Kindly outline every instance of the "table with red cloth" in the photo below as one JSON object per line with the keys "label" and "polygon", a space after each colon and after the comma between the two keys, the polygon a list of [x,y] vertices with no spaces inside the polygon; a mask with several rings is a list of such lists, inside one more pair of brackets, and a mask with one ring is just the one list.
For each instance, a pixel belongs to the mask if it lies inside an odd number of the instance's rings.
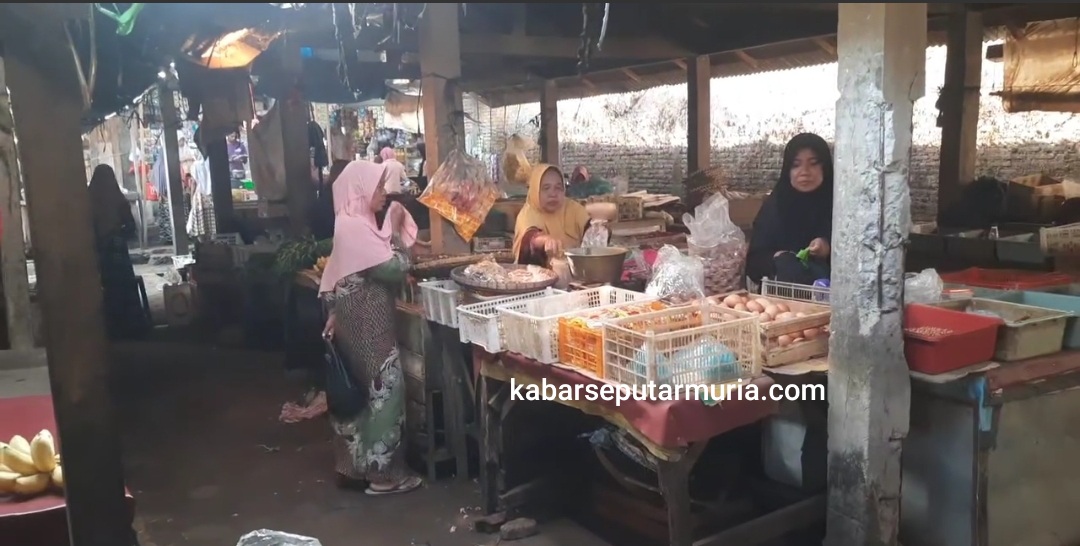
{"label": "table with red cloth", "polygon": [[[559,398],[553,401],[602,418],[633,436],[656,458],[660,490],[667,505],[670,545],[687,546],[693,543],[692,522],[690,514],[689,473],[710,439],[743,426],[750,425],[776,413],[779,406],[778,401],[763,399],[755,400],[739,399],[727,400],[711,405],[696,399],[668,400],[606,400],[597,396],[596,400],[566,400]],[[598,389],[610,383],[563,366],[543,364],[516,353],[492,355],[474,346],[474,372],[479,382],[478,392],[482,443],[481,486],[484,508],[489,514],[497,510],[501,486],[498,476],[502,462],[501,443],[501,427],[511,404],[509,382],[530,385],[546,382],[557,389],[561,386],[593,385]],[[766,376],[752,380],[763,396],[774,382]]]}
{"label": "table with red cloth", "polygon": [[[22,546],[56,546],[69,544],[66,504],[64,496],[58,492],[50,492],[24,501],[8,497],[0,497],[0,538],[0,543]],[[5,398],[0,398],[0,415],[5,416],[0,422],[0,439],[6,440],[17,434],[31,438],[43,429],[51,431],[59,445],[51,395],[40,395]],[[130,522],[134,520],[134,500],[128,491],[127,496]]]}

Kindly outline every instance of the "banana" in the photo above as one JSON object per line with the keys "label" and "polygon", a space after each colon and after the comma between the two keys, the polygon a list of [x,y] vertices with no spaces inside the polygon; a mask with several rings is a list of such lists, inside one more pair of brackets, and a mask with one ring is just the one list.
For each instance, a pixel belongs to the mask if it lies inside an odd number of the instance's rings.
{"label": "banana", "polygon": [[51,475],[51,479],[53,484],[58,488],[63,489],[65,484],[64,479],[62,467],[58,465],[52,470]]}
{"label": "banana", "polygon": [[30,496],[39,494],[45,491],[51,482],[50,474],[46,473],[41,473],[30,476],[22,476],[16,479],[11,491],[17,495],[26,496]]}
{"label": "banana", "polygon": [[31,476],[38,472],[29,454],[5,444],[0,444],[0,461],[11,470],[24,476]]}
{"label": "banana", "polygon": [[56,466],[56,454],[53,437],[48,430],[43,430],[35,436],[30,445],[30,454],[33,462],[38,471],[45,473],[51,472]]}
{"label": "banana", "polygon": [[21,477],[18,473],[4,471],[0,471],[0,494],[5,494],[12,493],[16,480]]}
{"label": "banana", "polygon": [[10,446],[23,452],[29,455],[30,451],[30,444],[25,438],[20,435],[14,435],[9,443]]}

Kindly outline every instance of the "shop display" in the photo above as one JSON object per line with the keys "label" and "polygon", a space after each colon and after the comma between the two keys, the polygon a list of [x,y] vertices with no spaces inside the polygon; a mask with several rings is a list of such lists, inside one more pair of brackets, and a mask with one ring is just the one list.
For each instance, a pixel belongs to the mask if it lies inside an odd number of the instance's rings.
{"label": "shop display", "polygon": [[457,150],[452,150],[446,159],[432,176],[427,187],[418,200],[424,205],[437,212],[452,224],[466,242],[470,241],[486,217],[499,194],[499,190],[489,176],[486,165]]}
{"label": "shop display", "polygon": [[478,283],[483,284],[530,283],[542,282],[552,279],[554,274],[551,270],[533,265],[529,265],[522,268],[507,268],[491,259],[487,258],[477,263],[465,267],[464,272],[465,277]]}
{"label": "shop display", "polygon": [[19,435],[14,436],[7,445],[0,442],[0,495],[13,495],[17,497],[32,497],[46,492],[51,485],[62,490],[64,484],[63,472],[59,455],[56,450],[52,434],[47,430],[42,430],[30,441]]}
{"label": "shop display", "polygon": [[[748,313],[758,316],[761,324],[766,325],[773,322],[780,324],[808,317],[809,313],[795,311],[791,308],[797,302],[785,302],[751,295],[739,294],[730,294],[721,298],[712,298],[720,307]],[[775,340],[777,345],[782,347],[828,336],[828,326],[820,327],[815,326],[789,333],[778,335]]]}
{"label": "shop display", "polygon": [[730,220],[728,200],[720,193],[710,197],[695,209],[695,215],[684,214],[683,221],[691,233],[687,239],[689,255],[700,258],[704,265],[704,291],[708,294],[718,294],[736,290],[742,285],[747,251],[745,233]]}

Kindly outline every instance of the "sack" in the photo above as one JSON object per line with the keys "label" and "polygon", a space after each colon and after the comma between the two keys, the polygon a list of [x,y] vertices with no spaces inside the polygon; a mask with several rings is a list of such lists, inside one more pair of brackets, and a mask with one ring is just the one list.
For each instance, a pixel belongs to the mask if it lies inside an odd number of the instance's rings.
{"label": "sack", "polygon": [[340,356],[332,339],[324,337],[324,341],[326,348],[326,383],[325,388],[328,411],[332,416],[340,420],[350,419],[358,415],[363,409],[367,402],[367,390],[356,381],[349,370],[348,366]]}

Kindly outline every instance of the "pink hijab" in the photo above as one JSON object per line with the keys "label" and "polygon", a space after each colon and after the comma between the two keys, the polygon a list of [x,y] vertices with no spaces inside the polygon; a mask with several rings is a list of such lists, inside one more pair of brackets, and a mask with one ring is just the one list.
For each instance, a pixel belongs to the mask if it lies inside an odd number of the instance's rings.
{"label": "pink hijab", "polygon": [[390,160],[396,160],[396,153],[391,147],[385,147],[380,150],[379,154],[383,161]]}
{"label": "pink hijab", "polygon": [[371,210],[371,200],[380,184],[385,184],[385,167],[368,161],[352,161],[341,173],[332,186],[335,212],[335,228],[332,252],[321,278],[320,292],[332,292],[338,282],[349,275],[364,271],[387,261],[393,256],[391,245],[395,218],[401,218],[401,237],[403,245],[410,246],[416,242],[417,227],[412,217],[400,203],[395,202],[390,205],[383,226],[379,227],[375,215]]}

